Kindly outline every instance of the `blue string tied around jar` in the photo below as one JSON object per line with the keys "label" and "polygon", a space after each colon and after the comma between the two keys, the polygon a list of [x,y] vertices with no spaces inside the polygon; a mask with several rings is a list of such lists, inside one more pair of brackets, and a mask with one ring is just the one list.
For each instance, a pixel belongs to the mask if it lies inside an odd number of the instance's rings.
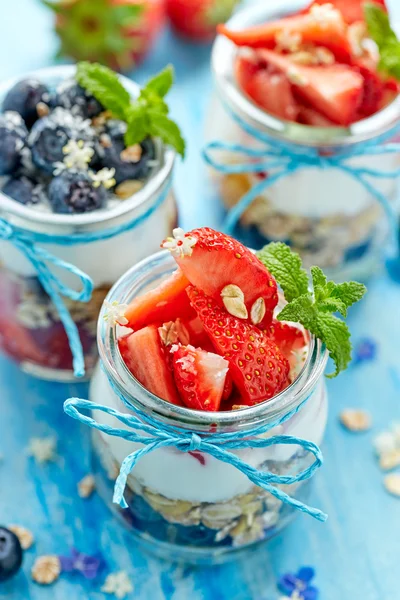
{"label": "blue string tied around jar", "polygon": [[[222,174],[268,173],[268,177],[253,186],[228,213],[222,227],[226,233],[231,234],[244,212],[257,197],[282,179],[304,169],[316,168],[323,169],[337,169],[349,175],[365,188],[381,205],[389,223],[393,240],[397,240],[398,234],[397,214],[389,199],[368,179],[394,179],[400,177],[400,169],[386,170],[360,167],[350,164],[351,159],[366,156],[387,155],[400,152],[400,143],[385,143],[396,135],[400,130],[400,123],[375,139],[355,144],[349,148],[333,152],[325,151],[296,143],[285,142],[255,128],[246,122],[227,108],[230,115],[245,133],[264,145],[261,149],[254,149],[244,145],[212,140],[203,150],[203,158],[208,165]],[[238,162],[230,163],[223,158],[219,160],[214,154],[219,152],[227,152],[239,158]],[[396,260],[400,260],[400,254],[398,246]],[[389,268],[392,259],[388,261]]]}
{"label": "blue string tied around jar", "polygon": [[[242,432],[212,433],[199,435],[195,432],[169,425],[131,406],[109,378],[110,385],[121,401],[130,410],[130,414],[119,412],[110,407],[79,398],[69,398],[64,404],[64,410],[67,415],[103,433],[142,445],[126,457],[120,466],[120,472],[115,484],[113,502],[124,508],[128,506],[124,498],[124,493],[128,476],[142,457],[160,448],[173,447],[183,452],[200,451],[233,466],[249,478],[248,479],[284,503],[322,522],[326,521],[327,515],[320,510],[309,506],[290,496],[274,485],[288,485],[309,480],[323,463],[323,456],[317,444],[297,437],[282,434],[265,437],[268,432],[289,420],[302,409],[311,396],[311,394],[296,407],[273,423],[264,424]],[[295,475],[278,475],[271,472],[260,470],[248,464],[232,451],[248,448],[266,448],[280,444],[298,446],[315,457],[314,463]],[[115,418],[129,429],[118,428],[99,423],[91,417],[81,413],[80,411],[101,411]]]}
{"label": "blue string tied around jar", "polygon": [[[137,227],[149,218],[165,200],[171,188],[171,182],[168,182],[163,191],[152,205],[140,215],[127,222],[104,230],[66,235],[56,235],[37,232],[14,226],[4,219],[0,218],[0,239],[11,243],[23,254],[32,265],[37,273],[40,282],[54,304],[56,308],[68,338],[73,358],[74,375],[82,378],[85,374],[85,365],[82,345],[77,327],[62,299],[64,297],[72,300],[87,303],[91,298],[94,286],[91,278],[77,267],[59,258],[42,248],[37,244],[52,244],[66,246],[85,244],[108,239]],[[60,278],[51,270],[55,267],[61,268],[65,272],[71,273],[77,277],[82,285],[82,289],[77,291],[64,284]]]}

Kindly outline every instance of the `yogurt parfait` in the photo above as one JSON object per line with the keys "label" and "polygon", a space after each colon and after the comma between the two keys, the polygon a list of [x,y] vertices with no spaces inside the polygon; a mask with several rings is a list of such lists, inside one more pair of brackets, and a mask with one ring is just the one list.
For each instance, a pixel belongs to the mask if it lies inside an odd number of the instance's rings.
{"label": "yogurt parfait", "polygon": [[280,240],[291,245],[302,256],[306,268],[316,263],[327,269],[335,278],[366,277],[377,267],[395,209],[397,190],[394,174],[398,166],[398,150],[387,144],[394,136],[400,121],[400,101],[398,97],[400,70],[393,47],[399,44],[391,27],[384,0],[372,4],[358,0],[317,0],[304,9],[304,3],[288,2],[283,9],[254,6],[237,13],[226,25],[221,25],[211,59],[217,90],[210,112],[207,136],[210,141],[205,157],[214,169],[218,192],[228,213],[225,230],[234,230],[237,236],[256,247],[266,242]]}
{"label": "yogurt parfait", "polygon": [[[94,432],[94,467],[98,490],[110,504],[116,477],[114,509],[143,543],[163,556],[195,562],[215,562],[233,556],[237,550],[269,538],[285,526],[298,507],[323,521],[322,512],[306,506],[310,477],[322,460],[318,446],[323,438],[327,415],[327,397],[323,374],[329,351],[335,363],[334,375],[346,368],[350,360],[350,335],[344,320],[331,313],[347,314],[347,308],[362,297],[366,288],[355,281],[338,285],[328,281],[320,268],[312,268],[313,292],[309,291],[309,280],[298,256],[282,243],[271,243],[256,255],[231,237],[205,227],[186,234],[179,228],[161,244],[164,249],[131,269],[111,290],[100,315],[98,340],[102,365],[95,372],[91,386],[90,402],[70,398],[65,404],[66,413],[100,431]],[[93,409],[93,419],[78,414],[76,408]]]}
{"label": "yogurt parfait", "polygon": [[[0,231],[0,274],[2,292],[0,302],[0,346],[5,353],[19,362],[24,370],[44,378],[66,380],[72,379],[73,358],[70,346],[82,346],[87,375],[94,366],[97,356],[95,329],[100,307],[112,284],[134,263],[155,251],[161,238],[176,224],[177,214],[171,184],[175,155],[184,153],[184,142],[177,126],[169,117],[165,97],[173,82],[173,71],[169,66],[142,87],[97,64],[80,63],[75,67],[58,67],[41,70],[19,81],[3,84],[0,90],[2,112],[0,116],[0,174],[1,198],[0,217],[4,231]],[[87,287],[85,294],[80,293],[80,279]]]}

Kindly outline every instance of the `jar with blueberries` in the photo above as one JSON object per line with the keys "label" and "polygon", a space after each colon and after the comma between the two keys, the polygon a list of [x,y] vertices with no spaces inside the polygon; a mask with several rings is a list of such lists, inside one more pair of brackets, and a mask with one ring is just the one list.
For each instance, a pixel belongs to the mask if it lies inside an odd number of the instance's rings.
{"label": "jar with blueberries", "polygon": [[[100,307],[112,284],[133,264],[156,250],[160,240],[175,226],[177,219],[176,203],[170,187],[176,152],[157,137],[148,136],[139,143],[127,144],[124,138],[127,123],[114,117],[100,102],[77,83],[75,66],[63,66],[40,70],[19,81],[6,82],[0,86],[0,173],[1,177],[0,228],[0,347],[4,354],[18,362],[24,371],[45,379],[68,381],[74,378],[71,336],[79,340],[83,352],[86,375],[90,374],[97,360],[96,325]],[[120,76],[120,81],[132,99],[137,98],[141,88],[135,83]],[[78,292],[83,282],[93,287],[92,295]]]}

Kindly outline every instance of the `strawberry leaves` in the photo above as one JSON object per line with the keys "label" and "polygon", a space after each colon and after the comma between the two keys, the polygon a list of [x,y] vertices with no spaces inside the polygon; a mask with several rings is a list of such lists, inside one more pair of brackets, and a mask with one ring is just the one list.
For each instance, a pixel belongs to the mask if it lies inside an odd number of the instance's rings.
{"label": "strawberry leaves", "polygon": [[127,130],[125,134],[125,142],[127,146],[142,142],[145,138],[151,136],[160,138],[164,143],[170,145],[183,157],[185,153],[185,142],[177,124],[168,117],[169,108],[164,98],[171,88],[174,80],[173,66],[169,65],[149,81],[142,89],[137,99],[133,100],[121,83],[117,75],[111,70],[97,63],[82,62],[78,64],[76,78],[79,84],[94,96],[104,107],[112,112],[113,116],[127,123]]}
{"label": "strawberry leaves", "polygon": [[284,244],[280,243],[271,243],[265,247],[257,254],[259,259],[275,277],[282,289],[288,303],[277,316],[278,321],[287,321],[300,323],[325,344],[335,364],[335,372],[327,376],[334,377],[346,369],[351,359],[351,350],[350,333],[345,322],[333,313],[338,313],[346,318],[348,308],[360,300],[366,292],[366,288],[363,284],[356,282],[348,282],[337,284],[328,280],[322,270],[318,267],[312,267],[311,272],[313,292],[309,290],[308,276],[302,265],[300,257]]}

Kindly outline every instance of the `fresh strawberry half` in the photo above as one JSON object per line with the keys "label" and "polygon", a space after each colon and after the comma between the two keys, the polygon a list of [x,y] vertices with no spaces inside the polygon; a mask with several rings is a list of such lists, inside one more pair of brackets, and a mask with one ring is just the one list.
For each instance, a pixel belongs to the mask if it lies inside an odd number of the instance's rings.
{"label": "fresh strawberry half", "polygon": [[182,35],[196,41],[208,41],[214,37],[217,24],[229,18],[238,0],[166,0],[166,8],[167,14],[175,30]]}
{"label": "fresh strawberry half", "polygon": [[303,330],[290,324],[274,320],[270,327],[266,331],[273,339],[280,350],[288,360],[291,365],[295,357],[295,353],[306,347],[307,341]]}
{"label": "fresh strawberry half", "polygon": [[[324,5],[329,4],[336,8],[342,15],[346,23],[351,24],[355,22],[364,20],[364,12],[363,8],[365,4],[371,0],[313,0],[310,6],[306,9],[307,13],[313,5]],[[388,13],[385,0],[372,0],[376,4],[382,7]]]}
{"label": "fresh strawberry half", "polygon": [[151,290],[145,294],[134,299],[126,310],[125,315],[129,322],[128,326],[136,330],[141,328],[150,324],[162,324],[169,321],[174,320],[178,317],[185,318],[193,318],[196,316],[188,301],[187,295],[185,290],[189,282],[180,269],[179,269],[164,281],[156,288]]}
{"label": "fresh strawberry half", "polygon": [[359,64],[354,67],[355,71],[360,73],[364,81],[364,87],[360,106],[358,110],[360,117],[363,118],[368,117],[376,113],[381,107],[384,95],[385,85],[383,81],[376,71],[369,68],[365,65]]}
{"label": "fresh strawberry half", "polygon": [[309,12],[254,26],[243,30],[231,30],[224,25],[219,25],[218,33],[228,38],[237,46],[245,46],[253,48],[275,48],[281,38],[286,39],[296,36],[299,44],[313,44],[326,47],[333,53],[339,62],[348,62],[351,56],[350,45],[346,35],[346,29],[344,21],[338,12],[336,18],[323,20],[314,16]]}
{"label": "fresh strawberry half", "polygon": [[358,110],[362,102],[364,91],[364,80],[361,74],[356,72],[349,66],[336,64],[332,65],[311,67],[294,64],[289,58],[269,50],[261,50],[262,55],[267,62],[279,69],[287,76],[299,96],[329,119],[340,125],[347,126],[356,119]]}
{"label": "fresh strawberry half", "polygon": [[251,405],[270,399],[289,385],[289,363],[272,338],[257,328],[230,315],[219,307],[213,300],[194,287],[189,287],[187,292],[191,302],[203,323],[205,328],[213,343],[215,348],[229,363],[229,370],[241,396],[244,404]]}
{"label": "fresh strawberry half", "polygon": [[181,346],[173,352],[173,366],[175,381],[183,401],[186,406],[193,409],[209,411],[218,411],[225,388],[225,381],[229,366],[228,361],[216,354],[205,351],[201,349],[196,349],[190,346]]}
{"label": "fresh strawberry half", "polygon": [[172,372],[168,367],[165,351],[162,346],[158,330],[156,326],[152,325],[124,337],[119,340],[119,349],[125,363],[136,379],[149,391],[155,395],[173,404],[181,404],[174,381]]}
{"label": "fresh strawberry half", "polygon": [[[231,237],[215,231],[210,228],[200,228],[188,233],[184,236],[194,242],[188,254],[182,254],[174,257],[180,268],[190,283],[202,290],[207,296],[211,296],[221,306],[225,305],[220,294],[226,286],[236,286],[243,295],[243,302],[250,317],[253,304],[261,298],[264,308],[262,318],[257,324],[261,326],[266,326],[271,322],[273,311],[278,302],[277,285],[275,280],[269,272],[253,253],[240,243]],[[242,318],[246,319],[245,313]]]}

